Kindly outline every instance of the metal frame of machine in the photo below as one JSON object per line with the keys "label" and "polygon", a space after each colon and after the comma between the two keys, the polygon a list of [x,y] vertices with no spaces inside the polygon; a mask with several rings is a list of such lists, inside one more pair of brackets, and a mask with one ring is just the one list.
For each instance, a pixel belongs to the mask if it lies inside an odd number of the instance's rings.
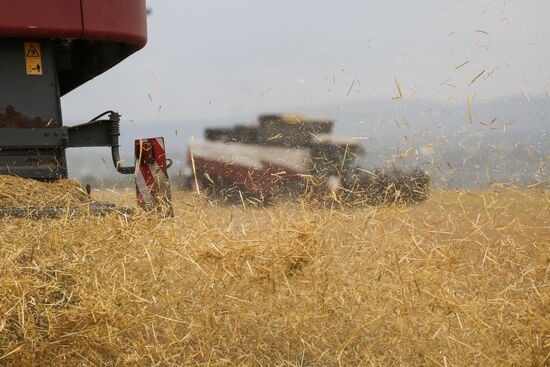
{"label": "metal frame of machine", "polygon": [[[144,0],[17,0],[0,0],[1,11],[0,16],[0,175],[15,175],[20,177],[49,181],[69,177],[64,150],[74,147],[111,147],[114,168],[122,174],[134,174],[137,168],[122,166],[119,151],[120,115],[113,111],[107,111],[85,123],[74,126],[63,126],[60,97],[114,66],[144,46],[147,41],[147,11]],[[165,187],[169,187],[165,152],[153,151],[156,158],[165,171],[148,188],[153,202],[159,202],[157,195],[166,195]],[[139,168],[146,163],[140,161],[143,152],[136,152],[136,164]],[[158,190],[158,181],[164,181],[163,190]],[[149,142],[155,139],[138,139]]]}

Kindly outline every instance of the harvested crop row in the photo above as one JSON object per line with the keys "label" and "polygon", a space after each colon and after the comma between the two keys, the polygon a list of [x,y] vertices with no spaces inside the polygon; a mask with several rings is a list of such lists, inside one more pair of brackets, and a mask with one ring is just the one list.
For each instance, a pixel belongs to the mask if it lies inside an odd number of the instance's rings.
{"label": "harvested crop row", "polygon": [[0,176],[0,208],[9,208],[28,207],[33,208],[56,207],[66,208],[78,206],[90,200],[88,196],[77,181],[69,180],[61,180],[53,182],[43,182],[11,176]]}

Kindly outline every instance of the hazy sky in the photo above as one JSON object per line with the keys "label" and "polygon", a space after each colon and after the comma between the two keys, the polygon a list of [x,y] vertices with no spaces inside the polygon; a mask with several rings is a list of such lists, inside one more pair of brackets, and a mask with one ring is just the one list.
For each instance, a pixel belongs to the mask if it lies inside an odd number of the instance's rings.
{"label": "hazy sky", "polygon": [[[65,123],[70,124],[89,118],[106,109],[116,109],[128,119],[138,122],[177,120],[184,121],[215,119],[233,116],[250,116],[291,106],[335,104],[351,101],[373,101],[395,97],[398,93],[394,80],[398,81],[404,98],[420,98],[464,104],[469,96],[478,100],[488,100],[502,96],[523,94],[528,101],[529,96],[546,94],[550,84],[550,23],[547,19],[550,12],[550,0],[497,0],[493,1],[403,0],[379,1],[355,0],[283,0],[273,1],[249,0],[150,0],[148,5],[154,9],[149,19],[149,43],[145,48],[106,73],[67,95],[63,99]],[[473,84],[468,85],[481,71],[485,71]],[[466,62],[460,69],[454,68]]]}

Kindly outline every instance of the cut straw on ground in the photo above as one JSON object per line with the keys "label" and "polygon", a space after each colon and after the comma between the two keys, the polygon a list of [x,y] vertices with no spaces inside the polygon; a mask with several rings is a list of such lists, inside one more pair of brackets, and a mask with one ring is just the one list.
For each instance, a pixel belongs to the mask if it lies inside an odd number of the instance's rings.
{"label": "cut straw on ground", "polygon": [[[427,202],[407,207],[322,208],[303,202],[282,202],[265,208],[237,205],[214,206],[196,194],[175,192],[176,218],[162,220],[153,215],[139,214],[129,217],[114,214],[102,217],[84,216],[67,219],[3,219],[0,229],[0,364],[12,366],[120,365],[305,366],[415,365],[468,366],[545,366],[550,350],[550,218],[550,193],[541,189],[519,189],[477,192],[435,192]],[[116,198],[119,193],[105,192],[98,199]]]}

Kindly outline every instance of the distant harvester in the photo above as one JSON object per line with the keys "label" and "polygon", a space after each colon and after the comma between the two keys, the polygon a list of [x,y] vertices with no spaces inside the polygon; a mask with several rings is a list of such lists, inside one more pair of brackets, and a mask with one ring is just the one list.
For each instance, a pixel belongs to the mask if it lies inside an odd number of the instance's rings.
{"label": "distant harvester", "polygon": [[358,165],[359,157],[365,152],[363,147],[356,139],[332,134],[334,121],[329,119],[314,119],[292,114],[267,114],[259,116],[258,121],[249,125],[239,125],[229,128],[210,128],[205,130],[205,139],[193,139],[189,142],[188,163],[193,169],[193,177],[189,177],[189,186],[208,191],[209,195],[237,201],[250,197],[262,202],[278,197],[291,196],[302,196],[320,198],[330,197],[348,204],[369,204],[404,203],[421,201],[427,198],[431,180],[426,173],[417,169],[408,172],[392,170],[389,174],[380,169],[372,170],[363,169]]}

